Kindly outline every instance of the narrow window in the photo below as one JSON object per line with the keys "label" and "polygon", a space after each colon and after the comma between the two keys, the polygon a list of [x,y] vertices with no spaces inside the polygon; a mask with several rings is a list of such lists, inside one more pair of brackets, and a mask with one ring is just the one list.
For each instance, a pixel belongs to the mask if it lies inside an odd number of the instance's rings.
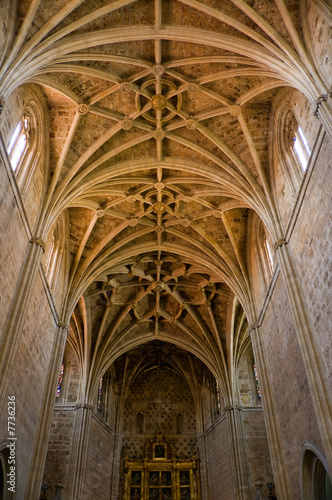
{"label": "narrow window", "polygon": [[270,272],[273,273],[274,267],[273,255],[272,251],[271,246],[268,240],[265,237],[265,241],[264,243],[268,259],[267,259],[269,264]]}
{"label": "narrow window", "polygon": [[259,398],[261,398],[260,384],[259,383],[257,371],[256,364],[254,363],[253,367],[255,380],[256,384],[256,388],[257,392]]}
{"label": "narrow window", "polygon": [[28,147],[29,131],[29,118],[25,115],[21,120],[16,127],[8,147],[8,152],[10,159],[13,171],[16,172],[23,159]]}
{"label": "narrow window", "polygon": [[217,380],[215,381],[216,385],[216,395],[217,407],[218,413],[221,413],[221,400],[220,387],[218,382]]}
{"label": "narrow window", "polygon": [[98,393],[97,407],[98,411],[102,412],[102,397],[103,381],[103,377],[101,377],[99,382]]}
{"label": "narrow window", "polygon": [[60,372],[59,376],[57,389],[56,393],[56,397],[60,397],[61,387],[63,378],[64,370],[64,363],[61,364]]}
{"label": "narrow window", "polygon": [[307,167],[310,155],[311,155],[311,150],[301,127],[298,127],[294,135],[294,150],[299,160],[302,170],[305,171]]}

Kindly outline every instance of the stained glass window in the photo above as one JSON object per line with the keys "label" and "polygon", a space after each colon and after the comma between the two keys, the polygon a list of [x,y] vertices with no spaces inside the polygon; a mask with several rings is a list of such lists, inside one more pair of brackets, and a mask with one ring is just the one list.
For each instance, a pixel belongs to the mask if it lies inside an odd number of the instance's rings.
{"label": "stained glass window", "polygon": [[97,407],[98,411],[101,411],[102,409],[102,393],[103,377],[101,377],[99,383],[98,392],[98,396]]}
{"label": "stained glass window", "polygon": [[256,365],[255,363],[253,366],[255,378],[256,384],[257,393],[259,398],[261,398],[261,394],[259,382],[258,377]]}
{"label": "stained glass window", "polygon": [[62,384],[64,369],[64,363],[61,364],[61,365],[57,388],[56,397],[60,397],[61,386]]}
{"label": "stained glass window", "polygon": [[218,382],[216,379],[216,393],[217,405],[218,411],[220,414],[221,410],[221,402],[220,387]]}

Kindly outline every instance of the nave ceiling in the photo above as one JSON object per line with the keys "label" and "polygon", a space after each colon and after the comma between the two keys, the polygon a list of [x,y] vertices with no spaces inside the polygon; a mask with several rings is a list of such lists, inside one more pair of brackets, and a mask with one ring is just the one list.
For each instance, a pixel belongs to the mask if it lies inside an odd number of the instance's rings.
{"label": "nave ceiling", "polygon": [[64,310],[68,318],[72,312],[70,340],[87,364],[94,383],[117,356],[148,341],[159,339],[172,343],[197,355],[227,387],[231,367],[248,341],[247,320],[255,317],[248,264],[250,222],[255,211],[267,227],[273,242],[283,234],[273,196],[270,151],[272,101],[281,88],[293,87],[303,92],[312,104],[324,85],[304,47],[309,35],[301,26],[301,17],[305,16],[306,3],[295,0],[195,0],[41,1],[18,1],[18,27],[15,40],[2,64],[0,92],[6,99],[18,85],[33,84],[41,87],[49,110],[50,154],[48,188],[40,214],[39,229],[45,240],[58,217],[65,213],[70,230],[65,243],[70,252],[68,267],[68,297]]}

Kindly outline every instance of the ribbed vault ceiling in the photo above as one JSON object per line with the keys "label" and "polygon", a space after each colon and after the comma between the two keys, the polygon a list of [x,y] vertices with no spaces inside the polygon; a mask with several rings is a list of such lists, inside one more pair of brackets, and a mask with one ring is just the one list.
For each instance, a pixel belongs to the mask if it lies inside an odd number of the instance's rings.
{"label": "ribbed vault ceiling", "polygon": [[59,215],[66,210],[70,224],[70,264],[67,315],[74,310],[70,337],[86,364],[90,379],[95,381],[113,360],[128,349],[157,338],[173,343],[196,354],[225,382],[246,338],[246,317],[252,313],[252,300],[247,263],[248,221],[252,211],[257,212],[275,239],[279,226],[270,186],[268,149],[271,102],[280,87],[289,86],[302,90],[312,102],[320,91],[318,80],[304,49],[300,19],[304,3],[294,0],[138,0],[34,1],[18,1],[18,28],[16,40],[2,69],[0,91],[6,97],[23,82],[41,85],[50,109],[50,182],[40,221],[40,230],[45,237]]}

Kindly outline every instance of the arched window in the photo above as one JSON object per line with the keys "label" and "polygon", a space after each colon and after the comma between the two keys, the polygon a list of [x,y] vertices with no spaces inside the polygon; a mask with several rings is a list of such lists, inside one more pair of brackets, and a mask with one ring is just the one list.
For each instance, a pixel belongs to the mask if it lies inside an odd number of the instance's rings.
{"label": "arched window", "polygon": [[63,379],[64,371],[64,363],[62,363],[60,369],[59,377],[58,382],[56,394],[56,397],[59,398],[61,393],[61,388]]}
{"label": "arched window", "polygon": [[305,451],[303,459],[302,480],[302,500],[332,500],[332,484],[331,479],[327,471],[326,463],[324,459],[312,444],[307,444],[307,448]]}
{"label": "arched window", "polygon": [[[288,173],[288,177],[294,185],[295,191],[297,191],[298,187],[297,181],[301,179],[307,168],[308,162],[311,155],[311,149],[304,132],[294,115],[293,111],[289,108],[290,104],[288,103],[283,109],[281,123],[283,132],[281,144],[282,150],[282,155],[287,157],[285,159],[291,169]],[[287,168],[285,164],[283,168]]]}
{"label": "arched window", "polygon": [[263,295],[268,291],[275,268],[275,254],[272,241],[270,236],[266,230],[264,225],[257,214],[253,214],[251,222],[251,237],[252,245],[254,250],[256,263],[261,285],[261,291]]}
{"label": "arched window", "polygon": [[29,144],[29,137],[30,121],[29,117],[26,113],[21,119],[17,125],[11,138],[10,142],[8,146],[8,154],[11,162],[12,168],[14,172],[18,171],[21,164],[27,151]]}
{"label": "arched window", "polygon": [[10,139],[7,149],[8,155],[11,163],[12,169],[15,174],[17,182],[22,194],[25,195],[27,188],[40,158],[42,150],[43,141],[45,137],[42,127],[43,121],[43,112],[40,103],[32,99],[28,103],[23,112],[21,117],[14,130]]}

